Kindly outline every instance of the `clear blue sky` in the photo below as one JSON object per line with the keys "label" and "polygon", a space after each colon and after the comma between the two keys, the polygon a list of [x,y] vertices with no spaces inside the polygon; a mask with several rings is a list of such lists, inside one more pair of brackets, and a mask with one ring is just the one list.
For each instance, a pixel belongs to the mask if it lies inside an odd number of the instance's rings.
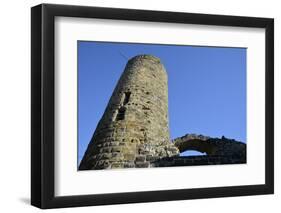
{"label": "clear blue sky", "polygon": [[78,162],[82,158],[96,126],[102,115],[118,80],[122,73],[128,59],[136,55],[143,54],[151,54],[160,58],[166,69],[168,74],[169,116],[169,123],[171,139],[190,133],[194,133],[206,135],[213,137],[220,137],[223,135],[228,138],[232,138],[246,143],[246,48],[225,48],[192,46],[160,45],[123,43],[96,42],[78,41]]}

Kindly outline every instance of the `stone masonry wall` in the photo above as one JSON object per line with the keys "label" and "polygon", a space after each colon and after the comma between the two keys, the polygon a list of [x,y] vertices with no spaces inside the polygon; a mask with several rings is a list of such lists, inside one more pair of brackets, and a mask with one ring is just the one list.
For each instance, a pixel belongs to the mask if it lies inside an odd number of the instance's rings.
{"label": "stone masonry wall", "polygon": [[192,134],[185,134],[187,135],[172,140],[173,144],[178,148],[181,153],[187,150],[195,150],[200,152],[205,153],[209,156],[235,156],[242,159],[245,158],[246,160],[246,144],[235,140],[233,139],[229,139],[223,136],[221,137],[223,138],[212,138],[207,136]]}
{"label": "stone masonry wall", "polygon": [[213,155],[211,156],[205,155],[201,156],[178,156],[163,158],[154,162],[153,166],[156,167],[163,167],[184,166],[190,166],[209,165],[213,165],[232,164],[242,164],[246,163],[246,158],[242,158],[238,156],[228,155]]}
{"label": "stone masonry wall", "polygon": [[175,156],[162,158],[153,162],[152,167],[161,167],[184,166],[209,165],[234,164],[241,164],[246,163],[246,144],[232,139],[229,139],[223,136],[220,138],[213,138],[206,136],[194,134],[187,134],[183,136],[172,140],[173,145],[177,147],[181,153],[189,150],[193,150],[201,152],[207,155],[189,156]]}
{"label": "stone masonry wall", "polygon": [[173,156],[179,154],[178,148],[170,143],[168,120],[168,98],[167,75],[164,67],[158,58],[148,55],[140,55],[129,60],[123,73],[119,80],[102,117],[98,124],[84,156],[80,164],[79,170],[95,169],[118,168],[150,167],[150,162],[165,157]]}

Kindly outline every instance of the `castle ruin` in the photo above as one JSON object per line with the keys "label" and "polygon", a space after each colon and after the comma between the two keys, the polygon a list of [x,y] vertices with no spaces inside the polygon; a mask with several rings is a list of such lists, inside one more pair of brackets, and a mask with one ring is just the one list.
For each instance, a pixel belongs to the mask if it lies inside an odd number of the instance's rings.
{"label": "castle ruin", "polygon": [[[79,166],[79,170],[103,169],[124,168],[141,168],[171,166],[200,165],[213,164],[246,163],[246,144],[228,139],[224,137],[220,139],[191,134],[172,140],[169,133],[167,72],[158,58],[151,55],[138,55],[129,60],[115,88],[103,115],[98,124],[81,162]],[[208,154],[203,156],[189,156],[183,157],[179,154],[187,150],[195,150]]]}

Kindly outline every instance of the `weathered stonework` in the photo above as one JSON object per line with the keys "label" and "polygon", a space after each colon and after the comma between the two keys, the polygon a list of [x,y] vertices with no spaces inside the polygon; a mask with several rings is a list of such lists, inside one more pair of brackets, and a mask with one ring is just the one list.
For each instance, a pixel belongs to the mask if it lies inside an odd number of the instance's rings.
{"label": "weathered stonework", "polygon": [[207,136],[192,134],[185,134],[187,135],[172,140],[172,143],[178,148],[181,153],[188,150],[194,150],[198,151],[202,153],[206,153],[206,155],[180,157],[176,156],[171,158],[166,158],[156,162],[155,163],[157,167],[168,166],[178,166],[201,165],[206,165],[229,164],[237,164],[246,163],[246,144],[240,142],[233,139],[229,139],[223,136],[220,138],[212,138]]}
{"label": "weathered stonework", "polygon": [[[102,117],[98,124],[81,162],[78,170],[103,169],[128,168],[141,168],[171,166],[194,165],[220,164],[235,163],[246,163],[246,146],[245,144],[224,138],[212,138],[200,135],[190,134],[170,141],[168,118],[168,98],[167,75],[164,67],[158,58],[150,55],[139,55],[129,60],[122,75],[119,80]],[[208,156],[198,156],[180,157],[179,154],[187,150],[196,150],[202,152],[206,152]]]}
{"label": "weathered stonework", "polygon": [[172,143],[178,148],[180,152],[183,152],[187,150],[195,150],[200,152],[205,153],[209,156],[221,156],[225,155],[230,156],[239,156],[242,158],[246,158],[246,144],[242,143],[243,142],[236,141],[233,139],[229,139],[224,137],[220,138],[211,138],[207,136],[192,134],[188,134],[186,135],[172,140]]}
{"label": "weathered stonework", "polygon": [[138,167],[136,168],[150,167],[150,162],[160,158],[178,155],[179,153],[178,149],[171,144],[170,140],[168,122],[168,98],[167,75],[164,67],[158,58],[148,55],[140,55],[129,60],[123,73],[119,80],[110,100],[102,117],[99,122],[85,154],[80,164],[79,170],[90,169],[121,168],[127,168]]}

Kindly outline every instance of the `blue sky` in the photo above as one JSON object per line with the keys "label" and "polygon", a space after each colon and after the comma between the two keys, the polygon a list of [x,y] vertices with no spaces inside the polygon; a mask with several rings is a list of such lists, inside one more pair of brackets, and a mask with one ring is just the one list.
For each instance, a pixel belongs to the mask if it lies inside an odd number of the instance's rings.
{"label": "blue sky", "polygon": [[[166,69],[168,74],[169,114],[169,123],[171,139],[182,136],[188,133],[194,133],[206,135],[213,137],[220,137],[223,135],[228,138],[232,138],[246,143],[246,48],[209,47],[169,45],[145,44],[78,41],[78,164],[83,156],[89,142],[98,122],[101,118],[117,82],[123,71],[128,59],[136,55],[143,54],[151,54],[160,58]],[[191,152],[188,154],[195,154]]]}

